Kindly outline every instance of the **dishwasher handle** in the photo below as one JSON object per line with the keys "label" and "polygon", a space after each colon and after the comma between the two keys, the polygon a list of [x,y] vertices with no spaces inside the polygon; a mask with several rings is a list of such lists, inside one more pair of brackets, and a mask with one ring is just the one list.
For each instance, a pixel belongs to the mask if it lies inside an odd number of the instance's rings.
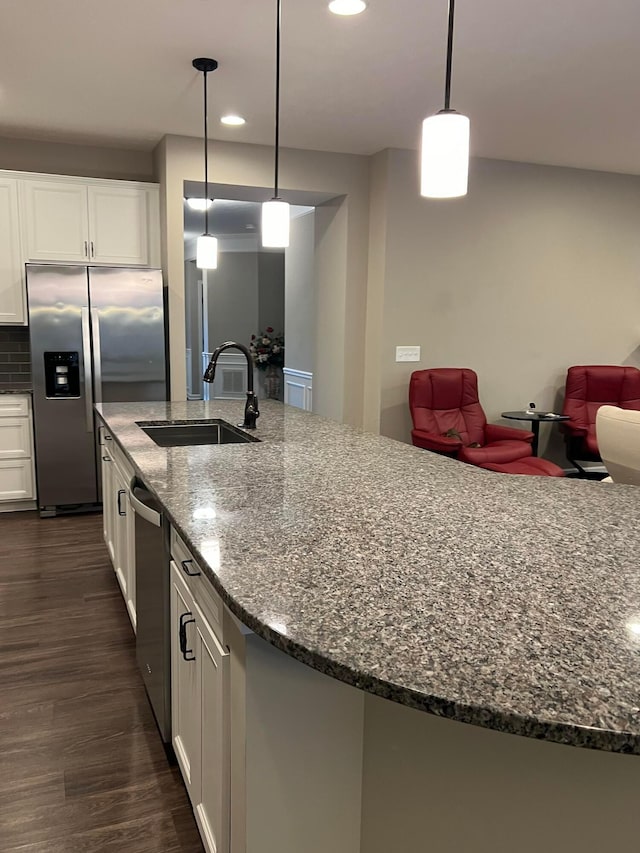
{"label": "dishwasher handle", "polygon": [[157,500],[153,496],[141,483],[134,478],[131,482],[130,487],[130,504],[135,513],[148,522],[157,527],[161,527],[162,521],[162,517]]}

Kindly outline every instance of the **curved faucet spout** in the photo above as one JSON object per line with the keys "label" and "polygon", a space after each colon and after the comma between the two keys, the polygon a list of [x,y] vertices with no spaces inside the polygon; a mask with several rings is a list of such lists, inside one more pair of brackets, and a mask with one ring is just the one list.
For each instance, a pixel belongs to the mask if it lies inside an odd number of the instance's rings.
{"label": "curved faucet spout", "polygon": [[260,414],[258,407],[258,400],[257,396],[254,392],[253,377],[253,362],[249,351],[247,347],[240,343],[232,341],[227,341],[218,346],[213,352],[209,363],[203,376],[203,380],[209,383],[213,383],[218,359],[222,352],[228,349],[236,349],[242,352],[246,359],[247,363],[247,399],[245,407],[243,427],[249,429],[256,429],[256,421]]}

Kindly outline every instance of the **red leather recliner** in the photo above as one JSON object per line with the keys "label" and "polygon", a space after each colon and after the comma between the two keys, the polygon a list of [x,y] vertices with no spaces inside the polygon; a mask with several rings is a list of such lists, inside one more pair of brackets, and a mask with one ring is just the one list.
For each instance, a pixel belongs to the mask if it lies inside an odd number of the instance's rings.
{"label": "red leather recliner", "polygon": [[567,457],[579,470],[583,470],[576,460],[597,461],[601,460],[596,437],[596,415],[600,406],[607,404],[630,410],[640,410],[640,370],[630,366],[602,365],[570,366],[567,375],[563,413],[572,419],[562,424],[567,447]]}
{"label": "red leather recliner", "polygon": [[[456,368],[440,368],[416,371],[410,376],[409,403],[413,422],[412,439],[415,446],[453,456],[461,461],[494,471],[506,473],[557,476],[564,476],[562,469],[550,462],[532,456],[532,432],[487,423],[486,417],[478,399],[477,376],[473,370]],[[444,435],[452,428],[460,435],[460,439]],[[477,443],[480,447],[470,447]]]}
{"label": "red leather recliner", "polygon": [[[414,445],[438,452],[448,453],[463,461],[482,467],[484,463],[507,463],[532,455],[531,445],[533,433],[513,428],[488,424],[478,397],[477,376],[472,369],[439,368],[416,371],[411,376],[409,402],[414,427],[412,437]],[[461,439],[447,437],[443,434],[452,429],[458,433]],[[482,445],[476,448],[469,446],[475,443]]]}

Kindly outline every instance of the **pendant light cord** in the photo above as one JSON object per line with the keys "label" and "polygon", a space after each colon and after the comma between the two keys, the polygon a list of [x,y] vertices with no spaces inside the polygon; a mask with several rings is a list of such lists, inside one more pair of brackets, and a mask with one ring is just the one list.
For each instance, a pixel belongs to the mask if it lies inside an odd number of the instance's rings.
{"label": "pendant light cord", "polygon": [[205,174],[205,234],[209,235],[208,210],[209,191],[208,188],[208,108],[207,85],[207,71],[203,71],[204,81],[204,152]]}
{"label": "pendant light cord", "polygon": [[450,107],[451,77],[452,71],[453,39],[454,31],[454,22],[455,0],[449,0],[448,27],[447,54],[446,65],[445,86],[444,109],[448,111]]}
{"label": "pendant light cord", "polygon": [[281,46],[282,6],[282,0],[277,0],[276,44],[276,64],[275,107],[275,124],[274,169],[274,198],[277,199],[279,191],[279,149],[280,127],[280,100]]}

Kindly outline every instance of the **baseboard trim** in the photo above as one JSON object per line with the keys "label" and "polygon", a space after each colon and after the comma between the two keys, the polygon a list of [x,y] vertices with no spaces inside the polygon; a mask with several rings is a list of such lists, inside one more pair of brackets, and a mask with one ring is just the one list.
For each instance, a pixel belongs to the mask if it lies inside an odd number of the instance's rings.
{"label": "baseboard trim", "polygon": [[8,501],[0,503],[0,513],[26,511],[37,509],[37,501]]}

